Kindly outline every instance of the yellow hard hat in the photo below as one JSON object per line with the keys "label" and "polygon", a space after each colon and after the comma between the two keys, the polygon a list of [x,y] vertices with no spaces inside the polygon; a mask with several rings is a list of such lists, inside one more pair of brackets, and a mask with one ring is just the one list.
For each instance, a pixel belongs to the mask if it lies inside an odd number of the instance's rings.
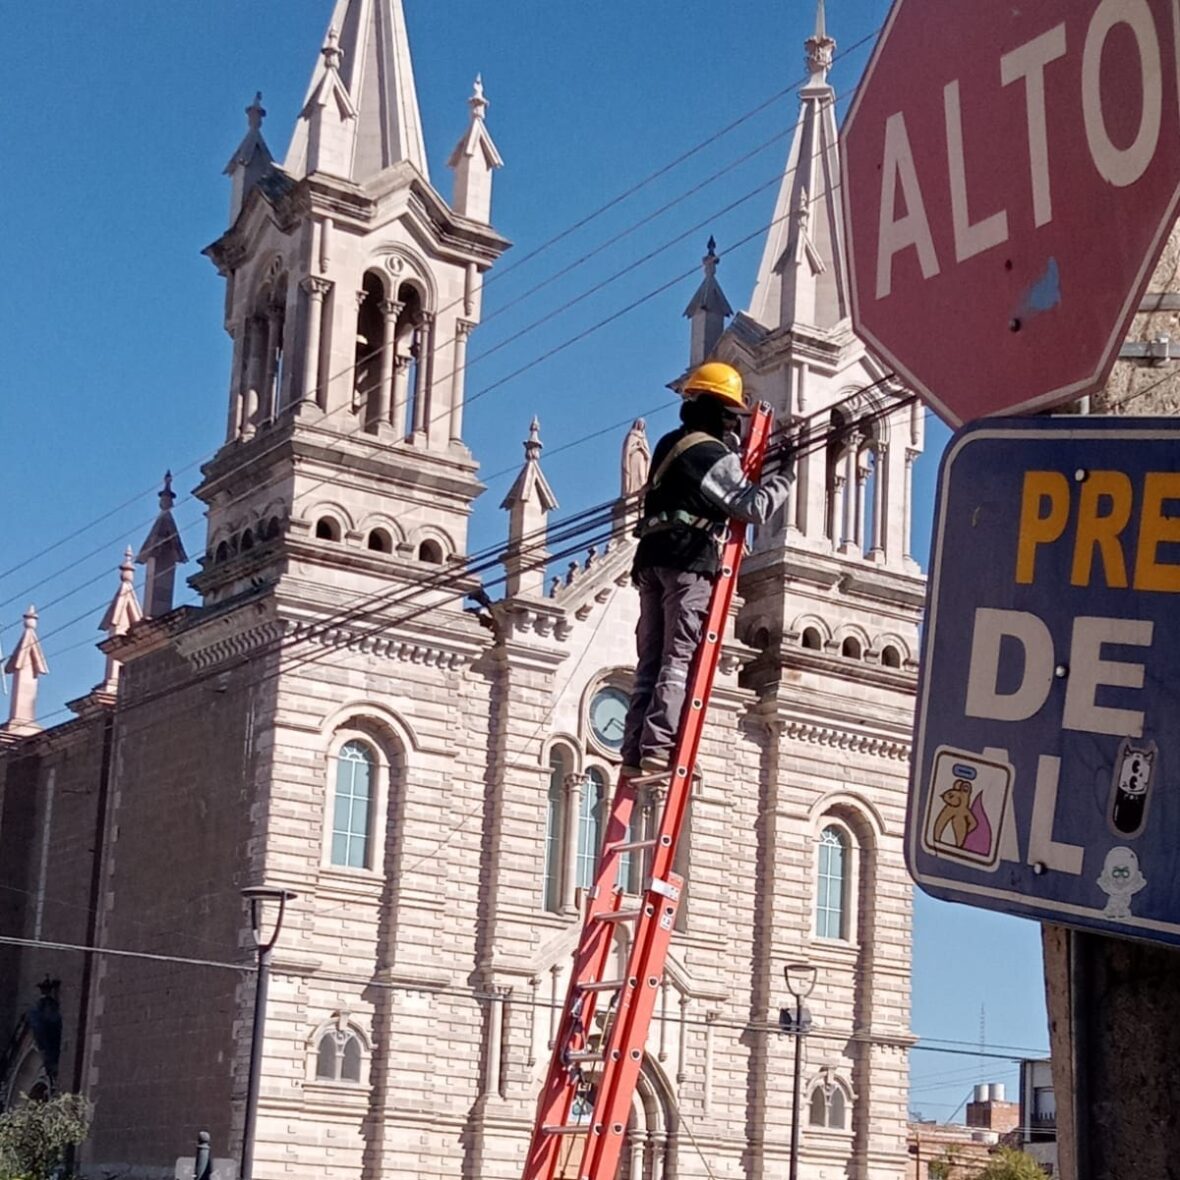
{"label": "yellow hard hat", "polygon": [[716,397],[737,412],[745,411],[747,407],[743,392],[743,382],[740,373],[732,366],[723,362],[709,361],[700,365],[690,374],[683,388],[683,392],[686,397],[696,394],[707,394]]}

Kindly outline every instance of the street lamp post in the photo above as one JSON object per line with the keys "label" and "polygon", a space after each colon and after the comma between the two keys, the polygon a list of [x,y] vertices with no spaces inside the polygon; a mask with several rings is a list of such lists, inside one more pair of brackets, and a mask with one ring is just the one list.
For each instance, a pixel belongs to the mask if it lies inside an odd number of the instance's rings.
{"label": "street lamp post", "polygon": [[[265,1023],[271,956],[281,930],[287,902],[298,895],[289,890],[265,886],[254,886],[242,890],[242,896],[249,902],[252,934],[257,951],[257,971],[251,1041],[250,1061],[245,1109],[240,1176],[242,1180],[252,1180],[255,1130],[256,1124],[261,1072],[263,1035]],[[262,905],[268,901],[277,903],[279,907],[273,931],[267,940],[262,937]]]}
{"label": "street lamp post", "polygon": [[794,1081],[792,1097],[792,1118],[789,1169],[789,1180],[797,1180],[800,1125],[800,1096],[802,1063],[800,1047],[800,1039],[810,1031],[811,1017],[802,1003],[811,993],[815,985],[817,970],[814,965],[803,962],[792,962],[784,965],[784,976],[788,990],[795,999],[794,1012],[789,1008],[780,1009],[780,1027],[794,1036]]}

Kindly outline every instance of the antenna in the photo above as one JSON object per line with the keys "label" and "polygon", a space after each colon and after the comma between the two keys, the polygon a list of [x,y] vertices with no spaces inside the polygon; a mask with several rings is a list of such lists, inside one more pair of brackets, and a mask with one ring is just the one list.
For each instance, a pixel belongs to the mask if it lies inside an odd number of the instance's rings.
{"label": "antenna", "polygon": [[979,1080],[980,1084],[986,1083],[987,1060],[985,1056],[986,1042],[986,1004],[981,1002],[979,1020],[979,1042],[980,1064]]}

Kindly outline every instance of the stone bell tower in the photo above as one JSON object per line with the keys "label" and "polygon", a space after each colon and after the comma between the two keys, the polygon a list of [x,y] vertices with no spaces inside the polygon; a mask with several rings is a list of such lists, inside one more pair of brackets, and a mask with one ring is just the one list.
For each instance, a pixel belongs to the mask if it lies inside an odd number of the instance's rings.
{"label": "stone bell tower", "polygon": [[226,327],[233,341],[225,444],[205,467],[197,495],[208,504],[208,543],[194,585],[210,603],[314,567],[346,567],[360,590],[378,572],[383,581],[420,578],[422,564],[437,565],[464,555],[470,505],[482,489],[461,432],[468,337],[479,321],[483,275],[509,243],[489,226],[493,172],[502,162],[484,122],[488,103],[477,78],[464,131],[449,161],[456,177],[450,204],[430,184],[402,0],[338,0],[285,159],[278,165],[265,142],[260,95],[247,110],[249,130],[225,169],[231,180],[230,226],[206,251],[227,282]]}

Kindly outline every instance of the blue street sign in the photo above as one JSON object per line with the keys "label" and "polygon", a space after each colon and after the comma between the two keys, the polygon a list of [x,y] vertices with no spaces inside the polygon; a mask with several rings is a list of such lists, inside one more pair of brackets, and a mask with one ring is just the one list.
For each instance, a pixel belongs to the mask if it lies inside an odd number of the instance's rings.
{"label": "blue street sign", "polygon": [[1180,945],[1180,420],[1056,417],[979,421],[954,435],[942,462],[922,657],[906,838],[907,863],[917,884],[936,897],[1106,932]]}

